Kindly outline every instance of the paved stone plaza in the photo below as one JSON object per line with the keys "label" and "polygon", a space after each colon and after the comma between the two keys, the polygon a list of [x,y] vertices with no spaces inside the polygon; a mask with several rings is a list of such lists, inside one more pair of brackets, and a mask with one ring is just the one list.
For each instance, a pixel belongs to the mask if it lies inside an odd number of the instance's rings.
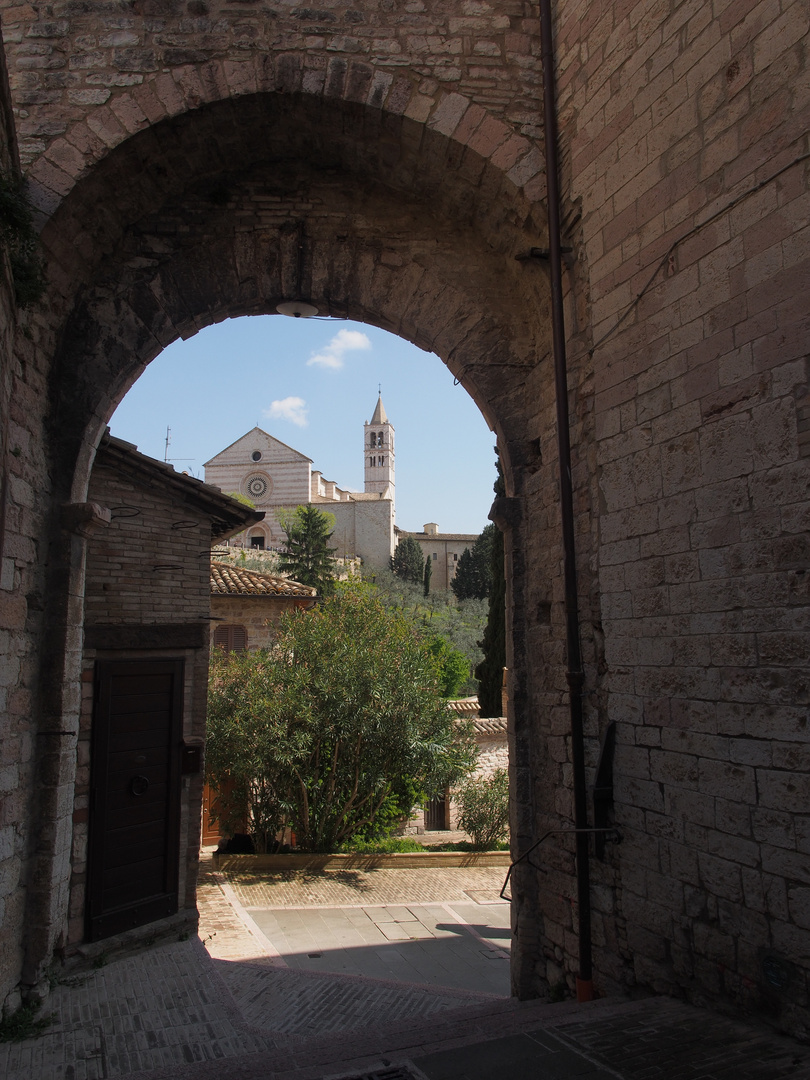
{"label": "paved stone plaza", "polygon": [[[341,953],[335,942],[349,925],[365,918],[373,950],[421,943],[439,918],[457,937],[494,956],[480,964],[502,967],[504,907],[491,901],[493,881],[500,870],[377,871],[358,875],[353,886],[339,875],[229,879],[205,867],[200,890],[201,938],[165,944],[75,975],[56,986],[43,1011],[54,1021],[39,1039],[0,1045],[0,1075],[9,1080],[101,1080],[126,1076],[138,1080],[323,1080],[340,1077],[360,1080],[636,1080],[810,1080],[810,1048],[666,998],[550,1004],[512,1000],[471,986],[442,986],[305,969],[291,925],[323,929],[310,951]],[[417,887],[433,898],[420,904],[410,898]],[[324,904],[306,908],[303,898],[315,892]],[[259,898],[264,906],[245,908],[239,897]],[[391,906],[390,893],[398,887],[402,903]],[[471,962],[470,984],[480,978]]]}

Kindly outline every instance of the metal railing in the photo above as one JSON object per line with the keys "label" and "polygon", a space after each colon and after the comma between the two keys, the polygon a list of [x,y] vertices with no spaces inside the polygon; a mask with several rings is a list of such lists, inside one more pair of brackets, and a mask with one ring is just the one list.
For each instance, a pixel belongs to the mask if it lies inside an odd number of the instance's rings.
{"label": "metal railing", "polygon": [[511,902],[513,897],[504,895],[508,885],[514,868],[525,860],[535,869],[542,873],[548,873],[545,868],[532,861],[529,857],[533,851],[543,843],[549,836],[563,834],[603,834],[608,840],[608,834],[612,834],[613,838],[612,842],[617,843],[621,842],[621,835],[617,828],[613,827],[601,828],[577,828],[567,827],[547,831],[536,841],[517,859],[511,862],[500,893],[501,898]]}

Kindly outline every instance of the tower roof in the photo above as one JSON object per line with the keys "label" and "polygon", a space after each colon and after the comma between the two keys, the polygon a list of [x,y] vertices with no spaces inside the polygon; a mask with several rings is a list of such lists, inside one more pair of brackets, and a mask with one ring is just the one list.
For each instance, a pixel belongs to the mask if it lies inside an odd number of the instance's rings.
{"label": "tower roof", "polygon": [[384,424],[388,423],[388,420],[382,400],[380,395],[373,415],[370,423],[374,425],[379,424]]}

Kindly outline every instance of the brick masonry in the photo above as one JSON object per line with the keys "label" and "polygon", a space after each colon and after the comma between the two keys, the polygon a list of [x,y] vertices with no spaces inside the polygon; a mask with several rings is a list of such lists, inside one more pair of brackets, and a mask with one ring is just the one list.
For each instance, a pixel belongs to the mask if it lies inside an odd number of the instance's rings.
{"label": "brick masonry", "polygon": [[[13,561],[13,587],[0,595],[0,631],[10,633],[4,681],[10,738],[0,855],[7,880],[3,988],[36,985],[65,919],[64,857],[74,777],[59,742],[79,725],[82,544],[60,533],[59,506],[83,502],[95,447],[116,401],[166,343],[229,315],[269,311],[300,288],[325,311],[375,323],[437,353],[476,400],[499,437],[509,497],[510,713],[516,850],[572,816],[546,269],[514,257],[546,242],[538,19],[524,4],[380,2],[306,9],[149,0],[115,10],[4,2],[2,16],[17,133],[41,221],[50,281],[47,303],[17,315],[13,350],[4,559]],[[617,722],[615,817],[624,839],[594,871],[596,981],[601,992],[636,984],[762,1012],[797,1033],[808,1023],[807,488],[807,11],[798,0],[629,0],[615,5],[563,0],[555,4],[565,238],[574,249],[565,269],[589,774],[608,721]],[[546,843],[543,874],[522,869],[517,882],[514,989],[526,997],[576,970],[574,853],[566,840]],[[33,749],[40,773],[50,754],[58,767],[41,792],[35,853],[25,810]],[[300,280],[292,236],[306,238]],[[25,858],[34,892],[19,886]],[[19,968],[19,942],[26,940],[30,960]]]}
{"label": "brick masonry", "polygon": [[[210,547],[211,516],[182,497],[182,493],[160,484],[160,478],[122,468],[120,458],[107,456],[103,449],[98,454],[88,490],[89,499],[112,512],[110,523],[93,531],[88,540],[85,582],[85,630],[100,630],[83,648],[81,709],[76,755],[68,921],[62,944],[68,956],[84,941],[90,812],[92,732],[96,660],[183,658],[184,665],[182,736],[187,745],[200,744],[204,738],[208,664],[207,637],[210,608],[209,560],[199,555]],[[200,838],[201,774],[183,776],[180,809],[179,911],[193,926],[196,920],[196,876]],[[103,641],[110,630],[142,633],[150,627],[182,629],[190,624],[200,627],[200,642],[196,648],[181,640],[175,647],[156,647],[156,643]]]}

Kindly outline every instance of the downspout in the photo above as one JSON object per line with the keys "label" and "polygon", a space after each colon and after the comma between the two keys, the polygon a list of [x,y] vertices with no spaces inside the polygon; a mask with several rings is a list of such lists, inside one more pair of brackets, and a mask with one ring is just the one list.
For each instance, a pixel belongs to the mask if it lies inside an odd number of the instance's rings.
{"label": "downspout", "polygon": [[567,652],[567,678],[569,693],[576,838],[576,856],[578,913],[579,972],[577,978],[577,1001],[592,1000],[593,988],[590,890],[589,839],[588,828],[582,702],[583,674],[580,643],[569,425],[567,372],[562,282],[559,175],[551,0],[539,0],[540,7],[544,105],[544,133],[545,137],[552,331],[555,381],[560,500],[563,547]]}

